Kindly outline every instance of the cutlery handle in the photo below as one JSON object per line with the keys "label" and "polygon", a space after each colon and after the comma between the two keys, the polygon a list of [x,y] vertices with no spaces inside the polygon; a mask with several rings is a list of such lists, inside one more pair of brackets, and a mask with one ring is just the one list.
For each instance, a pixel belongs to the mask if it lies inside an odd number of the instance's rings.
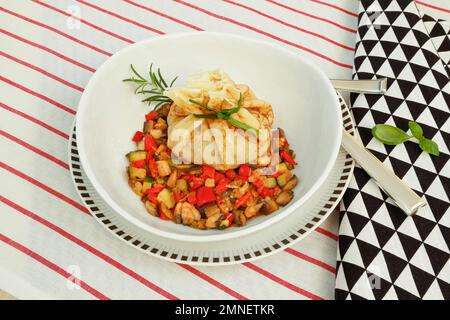
{"label": "cutlery handle", "polygon": [[376,182],[393,200],[407,215],[414,215],[418,210],[420,208],[426,205],[426,201],[421,198],[399,178],[372,154],[354,137],[350,135],[347,131],[343,130],[342,146],[354,159]]}
{"label": "cutlery handle", "polygon": [[371,80],[331,80],[332,84],[336,90],[347,91],[358,93],[363,93],[376,94],[385,93],[387,89],[387,78]]}

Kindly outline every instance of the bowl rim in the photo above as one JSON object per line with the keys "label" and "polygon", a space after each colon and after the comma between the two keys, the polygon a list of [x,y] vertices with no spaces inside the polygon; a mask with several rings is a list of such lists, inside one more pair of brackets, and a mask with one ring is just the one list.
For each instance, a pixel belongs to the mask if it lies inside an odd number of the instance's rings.
{"label": "bowl rim", "polygon": [[[342,115],[340,109],[339,101],[334,88],[326,75],[319,67],[309,60],[279,45],[263,40],[251,38],[244,36],[218,32],[184,32],[157,36],[137,42],[120,50],[110,57],[100,66],[89,80],[86,86],[79,103],[76,118],[76,128],[79,157],[87,176],[98,193],[112,209],[134,225],[146,231],[163,237],[181,241],[200,242],[220,241],[246,235],[258,231],[271,225],[277,222],[297,209],[303,204],[318,190],[330,173],[335,162],[341,145],[342,135]],[[173,232],[161,230],[142,221],[130,214],[112,199],[97,179],[95,174],[87,159],[87,154],[84,142],[85,140],[83,130],[81,130],[81,123],[88,109],[86,101],[91,93],[91,88],[96,82],[103,69],[104,69],[122,55],[135,48],[147,45],[153,42],[158,42],[161,38],[170,39],[174,39],[193,36],[198,37],[217,37],[233,39],[268,46],[308,65],[324,81],[324,86],[322,89],[335,97],[335,111],[334,118],[338,120],[337,132],[333,133],[334,141],[332,153],[322,173],[309,190],[299,199],[293,203],[287,208],[280,208],[280,212],[265,221],[237,231],[224,233],[203,235],[189,235]]]}

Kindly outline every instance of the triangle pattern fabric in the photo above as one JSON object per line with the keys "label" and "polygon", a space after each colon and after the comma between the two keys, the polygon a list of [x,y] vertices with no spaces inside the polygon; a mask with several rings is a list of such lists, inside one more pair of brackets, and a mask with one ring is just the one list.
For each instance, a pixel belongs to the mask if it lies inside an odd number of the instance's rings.
{"label": "triangle pattern fabric", "polygon": [[[379,159],[417,192],[427,200],[428,206],[413,217],[407,217],[362,169],[356,165],[354,176],[342,201],[336,283],[336,299],[449,299],[450,292],[450,121],[450,25],[421,13],[413,0],[360,0],[357,40],[355,53],[353,79],[388,78],[388,92],[383,95],[351,94],[350,99],[354,119],[363,144]],[[419,122],[424,129],[424,135],[434,140],[439,144],[441,155],[437,157],[423,153],[414,139],[398,146],[387,146],[372,137],[371,130],[375,124],[384,123],[394,125],[408,131],[408,123],[412,120]]]}

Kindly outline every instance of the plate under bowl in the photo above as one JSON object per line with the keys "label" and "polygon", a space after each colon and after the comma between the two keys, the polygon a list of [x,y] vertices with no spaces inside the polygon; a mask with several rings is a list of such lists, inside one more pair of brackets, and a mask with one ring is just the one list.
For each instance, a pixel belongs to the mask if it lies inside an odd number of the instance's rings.
{"label": "plate under bowl", "polygon": [[[336,159],[340,146],[341,138],[342,118],[338,99],[327,77],[314,65],[286,49],[266,42],[225,34],[200,32],[179,34],[157,37],[131,45],[117,53],[103,64],[92,77],[84,92],[78,109],[76,125],[78,148],[82,165],[93,186],[110,207],[125,219],[143,230],[171,239],[195,242],[202,241],[217,241],[240,237],[268,226],[281,220],[307,201],[325,181]],[[274,126],[284,129],[300,164],[294,171],[300,178],[299,186],[295,190],[295,197],[291,203],[274,214],[250,220],[245,227],[221,230],[199,230],[163,221],[148,214],[142,204],[128,186],[125,171],[127,161],[124,155],[135,147],[131,140],[132,134],[141,127],[144,116],[150,109],[133,92],[133,88],[120,80],[130,76],[129,64],[133,64],[137,70],[146,70],[151,62],[157,64],[168,78],[179,76],[176,84],[182,85],[187,76],[200,71],[222,68],[237,82],[248,84],[258,96],[272,104],[275,116]]]}

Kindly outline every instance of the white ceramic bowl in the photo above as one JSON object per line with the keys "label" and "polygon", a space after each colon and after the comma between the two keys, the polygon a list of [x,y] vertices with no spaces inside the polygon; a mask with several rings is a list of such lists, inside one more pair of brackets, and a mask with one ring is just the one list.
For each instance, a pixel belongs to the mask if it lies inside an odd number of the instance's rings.
{"label": "white ceramic bowl", "polygon": [[[336,159],[341,141],[342,119],[337,95],[329,81],[319,68],[288,50],[269,43],[226,34],[199,32],[167,35],[136,43],[118,52],[104,63],[91,78],[82,96],[78,110],[76,126],[79,155],[85,171],[96,190],[115,211],[133,224],[151,233],[174,239],[188,241],[217,241],[238,237],[269,226],[290,214],[296,214],[295,210],[315,193],[328,175]],[[289,205],[270,215],[252,219],[243,227],[235,227],[224,230],[199,230],[150,216],[139,199],[128,186],[125,168],[128,162],[124,155],[135,148],[131,138],[135,131],[141,129],[144,116],[150,109],[133,91],[133,87],[121,80],[130,76],[130,64],[144,73],[152,62],[159,66],[167,78],[180,77],[175,84],[182,85],[188,75],[201,71],[222,68],[238,83],[248,84],[260,98],[272,103],[275,116],[274,127],[283,127],[288,139],[297,156],[298,165],[294,171],[301,180],[295,190],[295,196]]]}

